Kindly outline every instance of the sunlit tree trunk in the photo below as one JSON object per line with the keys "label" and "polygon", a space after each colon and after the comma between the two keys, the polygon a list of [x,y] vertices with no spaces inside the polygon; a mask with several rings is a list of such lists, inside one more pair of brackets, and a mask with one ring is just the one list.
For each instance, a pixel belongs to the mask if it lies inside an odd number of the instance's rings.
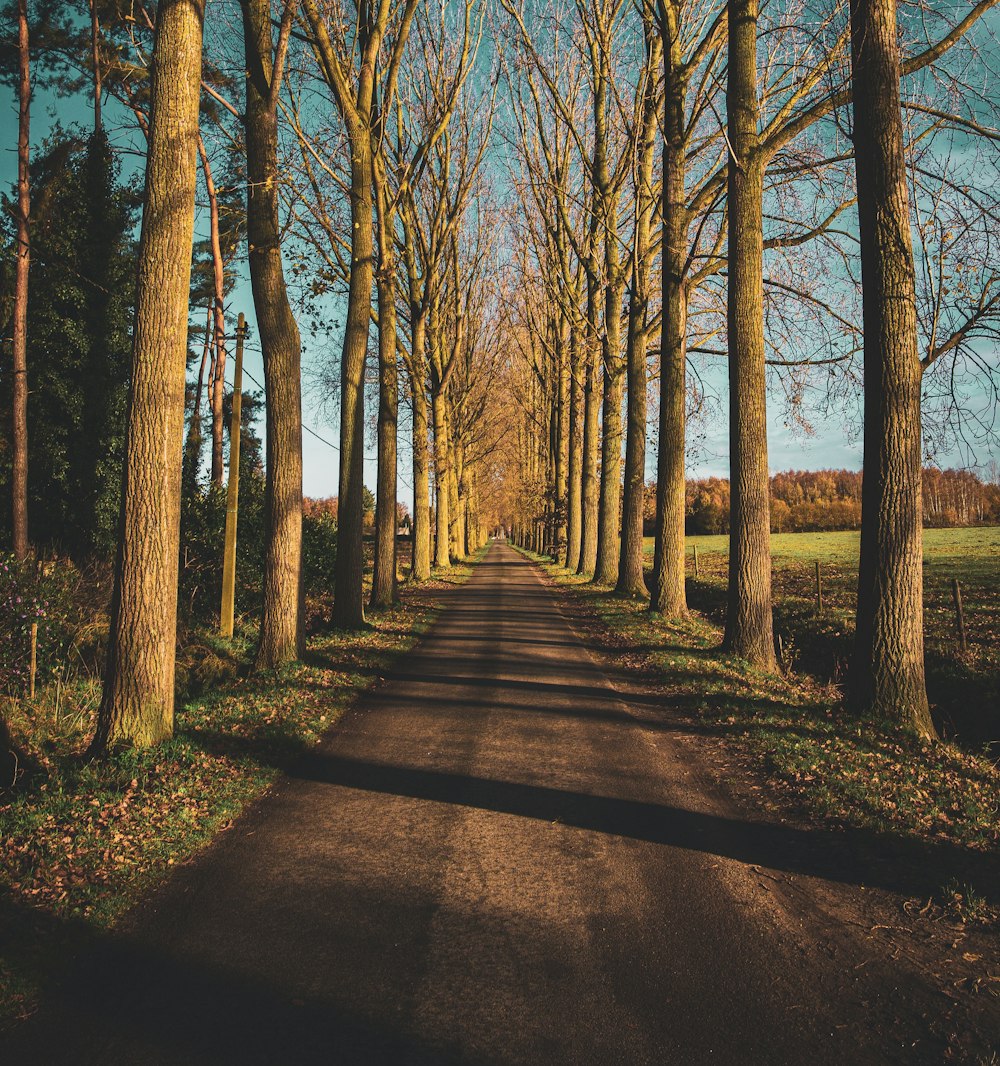
{"label": "sunlit tree trunk", "polygon": [[277,97],[281,72],[274,70],[270,0],[243,0],[247,79],[245,135],[247,159],[247,228],[251,282],[264,362],[266,405],[266,532],[261,630],[256,657],[257,669],[270,669],[297,658],[305,649],[301,618],[302,485],[302,445],[300,335],[289,303],[282,262],[278,208]]}
{"label": "sunlit tree trunk", "polygon": [[364,369],[370,325],[373,276],[373,212],[371,178],[372,156],[369,130],[358,127],[351,134],[351,186],[352,260],[345,337],[341,365],[341,404],[338,533],[333,617],[336,625],[349,628],[364,625],[363,580],[364,564],[363,529]]}
{"label": "sunlit tree trunk", "polygon": [[856,636],[851,685],[851,698],[859,711],[876,715],[930,739],[937,736],[929,712],[924,669],[922,579],[921,448],[921,365],[918,350],[915,279],[900,90],[900,61],[895,0],[851,0],[851,24],[854,97],[854,129],[862,263],[864,322],[864,463],[861,547]]}
{"label": "sunlit tree trunk", "polygon": [[581,546],[583,439],[582,429],[583,413],[583,398],[584,352],[577,324],[572,323],[570,338],[569,425],[567,507],[567,547],[566,568],[576,572],[580,564]]}
{"label": "sunlit tree trunk", "polygon": [[412,463],[414,490],[414,508],[412,532],[413,537],[411,571],[411,581],[418,582],[428,580],[431,572],[429,467],[428,440],[429,425],[425,386],[424,329],[420,322],[413,326],[411,387],[412,401]]}
{"label": "sunlit tree trunk", "polygon": [[449,487],[450,458],[448,439],[448,426],[445,394],[438,375],[432,366],[431,373],[433,432],[434,436],[435,500],[436,531],[435,546],[435,565],[440,568],[450,567],[450,510]]}
{"label": "sunlit tree trunk", "polygon": [[30,174],[29,169],[31,88],[27,0],[18,0],[18,125],[15,289],[13,316],[12,415],[11,422],[12,466],[11,481],[12,549],[16,559],[25,560],[29,553],[27,491],[28,467],[27,382],[27,320],[30,259]]}
{"label": "sunlit tree trunk", "polygon": [[[688,241],[685,181],[685,85],[678,28],[674,19],[666,18],[663,30],[663,52],[665,97],[662,184],[662,256],[661,273],[662,301],[655,544],[650,609],[672,618],[685,616],[687,609],[685,582],[685,495],[687,292],[685,281]],[[672,4],[667,7],[668,16],[676,11]]]}
{"label": "sunlit tree trunk", "polygon": [[774,664],[771,581],[768,451],[767,447],[765,347],[763,323],[763,193],[764,161],[758,149],[757,36],[758,0],[729,0],[729,68],[727,92],[728,123],[731,154],[729,165],[729,241],[728,334],[729,340],[731,504],[728,608],[724,646],[729,651],[765,669]]}
{"label": "sunlit tree trunk", "polygon": [[653,174],[655,151],[659,130],[658,60],[661,45],[651,8],[644,11],[644,29],[647,45],[647,78],[643,98],[643,125],[636,170],[636,207],[626,362],[627,370],[627,428],[621,548],[616,592],[623,596],[644,599],[648,595],[644,575],[644,521],[647,396],[647,363],[650,250],[654,204]]}
{"label": "sunlit tree trunk", "polygon": [[597,321],[598,317],[599,280],[595,273],[588,273],[587,319],[585,333],[583,396],[582,459],[582,495],[581,548],[577,573],[592,575],[596,564],[598,525],[598,491],[597,462],[599,434],[599,415],[601,399],[600,350]]}
{"label": "sunlit tree trunk", "polygon": [[180,499],[185,385],[202,51],[203,7],[200,0],[159,0],[153,54],[149,133],[143,217],[138,256],[135,324],[126,436],[120,539],[115,570],[106,672],[92,752],[100,753],[119,743],[150,745],[171,736],[173,726]]}
{"label": "sunlit tree trunk", "polygon": [[397,553],[396,542],[398,384],[397,375],[396,298],[394,240],[388,208],[384,174],[380,163],[377,159],[374,173],[378,226],[379,268],[377,278],[379,354],[379,404],[377,438],[378,462],[376,496],[374,567],[370,603],[373,608],[390,606],[397,599]]}

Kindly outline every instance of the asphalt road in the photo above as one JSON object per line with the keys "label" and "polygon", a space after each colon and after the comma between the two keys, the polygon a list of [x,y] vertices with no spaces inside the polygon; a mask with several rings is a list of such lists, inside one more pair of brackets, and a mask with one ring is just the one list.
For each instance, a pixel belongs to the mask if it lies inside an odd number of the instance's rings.
{"label": "asphalt road", "polygon": [[771,872],[794,869],[811,842],[731,811],[686,761],[668,718],[616,692],[599,657],[575,631],[536,569],[507,547],[495,544],[468,584],[448,594],[448,607],[429,636],[276,791],[136,915],[126,931],[85,952],[68,970],[62,990],[15,1042],[13,1062],[175,1063],[758,1064],[923,1062],[904,1015],[910,991],[888,963],[814,928],[815,914],[774,892]]}

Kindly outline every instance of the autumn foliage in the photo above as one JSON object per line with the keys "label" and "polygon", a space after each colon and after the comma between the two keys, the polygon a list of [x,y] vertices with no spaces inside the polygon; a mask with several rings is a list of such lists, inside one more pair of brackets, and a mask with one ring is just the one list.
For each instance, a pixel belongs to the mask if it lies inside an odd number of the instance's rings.
{"label": "autumn foliage", "polygon": [[[848,470],[822,470],[818,471],[787,471],[773,475],[770,480],[771,528],[773,533],[860,530],[862,473]],[[943,528],[1000,524],[1000,484],[984,481],[968,470],[944,470],[928,467],[923,470],[923,520],[926,528]],[[686,489],[686,532],[690,535],[728,534],[729,530],[730,498],[728,478],[711,477],[688,481]],[[647,533],[651,535],[655,512],[655,482],[647,483],[645,515]]]}

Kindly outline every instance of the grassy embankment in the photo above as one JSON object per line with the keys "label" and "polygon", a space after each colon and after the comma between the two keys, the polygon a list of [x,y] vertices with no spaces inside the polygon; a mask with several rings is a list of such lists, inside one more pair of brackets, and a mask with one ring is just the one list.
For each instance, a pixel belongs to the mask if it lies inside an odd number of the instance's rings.
{"label": "grassy embankment", "polygon": [[369,629],[352,633],[324,633],[311,639],[306,660],[268,677],[249,677],[245,668],[252,648],[252,634],[243,633],[231,644],[218,640],[214,653],[238,660],[241,676],[178,708],[175,738],[151,750],[120,752],[104,762],[85,762],[80,758],[93,732],[95,700],[79,701],[76,713],[53,716],[54,693],[44,690],[33,704],[23,702],[12,708],[18,733],[30,736],[45,760],[45,774],[33,784],[0,801],[0,1029],[31,1012],[43,987],[67,951],[95,930],[108,929],[131,906],[230,825],[245,808],[263,794],[295,757],[317,741],[370,685],[425,632],[438,611],[431,589],[466,580],[472,566],[459,564],[429,585],[405,590],[400,606],[372,615]]}
{"label": "grassy embankment", "polygon": [[[1000,849],[1000,771],[992,758],[956,744],[928,744],[849,715],[842,705],[841,682],[851,640],[857,534],[790,534],[773,538],[776,618],[790,664],[778,675],[761,672],[738,660],[715,653],[721,641],[728,546],[724,537],[689,539],[688,595],[693,614],[688,620],[672,623],[650,613],[643,604],[624,601],[551,563],[544,563],[547,572],[617,635],[623,646],[663,682],[665,703],[748,755],[756,768],[779,781],[800,809],[826,822],[873,832],[891,840],[918,841],[970,859],[961,871],[942,868],[937,906],[964,920],[997,920],[997,883],[986,883],[998,873],[994,859]],[[961,682],[965,695],[948,693],[948,707],[998,689],[997,648],[992,635],[1000,632],[1000,529],[929,531],[926,546],[928,661],[933,694]],[[949,608],[951,576],[960,577],[966,596],[971,647],[965,657],[954,652]],[[814,609],[814,559],[824,563],[824,611]],[[981,704],[966,718],[990,721],[988,707]],[[699,579],[692,577],[693,544],[699,545]]]}

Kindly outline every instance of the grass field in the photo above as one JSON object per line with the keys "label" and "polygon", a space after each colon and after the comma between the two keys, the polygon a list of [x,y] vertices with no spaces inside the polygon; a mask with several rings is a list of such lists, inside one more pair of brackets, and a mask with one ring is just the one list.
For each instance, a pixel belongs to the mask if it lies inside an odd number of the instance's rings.
{"label": "grass field", "polygon": [[[940,729],[972,746],[1000,742],[1000,527],[978,527],[924,531],[925,640],[929,693]],[[787,665],[838,684],[845,678],[853,629],[860,534],[853,532],[773,534],[775,624]],[[690,605],[718,622],[724,617],[728,554],[728,536],[688,537],[688,593]],[[951,582],[956,577],[961,583],[969,650],[963,655],[958,648]],[[823,613],[817,613],[815,599],[815,562],[821,563],[824,601]],[[694,547],[698,546],[699,576],[694,578]],[[652,560],[652,538],[646,538],[646,552]]]}

